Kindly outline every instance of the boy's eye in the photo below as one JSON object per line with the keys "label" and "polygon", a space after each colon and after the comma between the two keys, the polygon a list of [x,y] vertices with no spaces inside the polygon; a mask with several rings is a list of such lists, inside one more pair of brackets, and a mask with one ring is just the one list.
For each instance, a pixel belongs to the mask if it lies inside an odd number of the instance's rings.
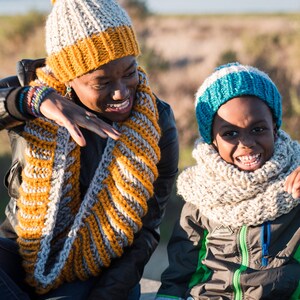
{"label": "boy's eye", "polygon": [[259,133],[264,131],[266,129],[262,127],[255,127],[255,129],[254,127],[252,131],[255,133]]}
{"label": "boy's eye", "polygon": [[225,137],[235,137],[239,134],[238,133],[237,131],[227,131],[223,133],[222,136]]}

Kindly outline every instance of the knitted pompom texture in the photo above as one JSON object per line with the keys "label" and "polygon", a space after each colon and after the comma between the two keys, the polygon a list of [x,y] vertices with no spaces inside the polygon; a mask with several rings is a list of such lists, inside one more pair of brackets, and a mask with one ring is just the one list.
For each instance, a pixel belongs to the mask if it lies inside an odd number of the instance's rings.
{"label": "knitted pompom texture", "polygon": [[131,55],[138,56],[140,52],[139,48],[130,18],[122,7],[115,0],[57,0],[52,2],[53,8],[47,19],[46,26],[46,48],[48,56],[46,62],[56,77],[60,82],[65,83],[73,79],[98,68],[102,65],[116,59]]}
{"label": "knitted pompom texture", "polygon": [[220,106],[233,98],[241,96],[256,96],[266,103],[272,112],[277,128],[280,128],[282,119],[282,111],[281,96],[276,86],[267,74],[254,67],[238,64],[240,63],[231,63],[219,67],[205,80],[198,90],[195,97],[195,104],[196,116],[200,134],[206,143],[211,144],[212,142],[212,126],[214,117]]}

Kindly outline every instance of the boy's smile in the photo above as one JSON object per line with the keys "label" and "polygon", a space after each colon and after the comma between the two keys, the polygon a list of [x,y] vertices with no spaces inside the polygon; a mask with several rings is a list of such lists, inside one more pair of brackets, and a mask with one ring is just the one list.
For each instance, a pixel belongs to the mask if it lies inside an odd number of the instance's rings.
{"label": "boy's smile", "polygon": [[231,99],[220,107],[215,116],[213,124],[213,144],[220,155],[225,161],[238,167],[239,169],[247,171],[253,171],[261,167],[273,155],[275,138],[276,132],[272,114],[269,108],[263,101],[256,97],[250,96],[244,96]]}

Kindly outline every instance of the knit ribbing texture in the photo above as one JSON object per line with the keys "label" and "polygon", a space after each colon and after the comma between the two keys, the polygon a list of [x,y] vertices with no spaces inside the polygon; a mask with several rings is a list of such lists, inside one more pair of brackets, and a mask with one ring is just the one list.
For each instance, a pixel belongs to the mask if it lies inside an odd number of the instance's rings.
{"label": "knit ribbing texture", "polygon": [[195,108],[197,121],[200,133],[205,142],[210,144],[212,141],[212,125],[214,117],[221,105],[233,98],[241,96],[255,96],[260,99],[271,109],[277,128],[280,128],[282,120],[282,111],[281,96],[276,86],[267,74],[251,66],[242,65],[238,63],[231,63],[220,67],[205,80],[198,90],[195,96]]}
{"label": "knit ribbing texture", "polygon": [[279,130],[277,139],[275,143],[275,150],[273,156],[260,168],[252,172],[241,171],[234,166],[224,161],[212,146],[206,143],[201,138],[199,138],[193,151],[193,157],[197,160],[197,165],[189,168],[182,172],[179,177],[177,182],[178,192],[183,197],[185,201],[195,204],[200,212],[209,219],[223,225],[233,228],[237,228],[243,225],[258,225],[270,220],[273,220],[280,216],[289,212],[300,203],[300,198],[294,200],[291,195],[284,191],[284,185],[286,177],[295,169],[300,165],[300,144],[296,141],[291,140],[288,134],[281,130]]}
{"label": "knit ribbing texture", "polygon": [[136,37],[132,27],[131,21],[128,15],[115,0],[56,0],[52,10],[47,19],[46,26],[46,42],[47,58],[46,63],[51,69],[58,80],[65,83],[88,72],[96,69],[110,61],[130,55],[134,56],[138,56],[140,52]]}
{"label": "knit ribbing texture", "polygon": [[67,130],[44,118],[28,122],[25,127],[24,137],[30,146],[26,149],[26,164],[22,176],[23,180],[20,191],[21,195],[18,201],[18,225],[17,229],[20,252],[23,257],[28,282],[35,287],[38,293],[44,293],[66,281],[78,279],[84,280],[90,277],[99,275],[104,267],[108,267],[113,259],[122,256],[125,247],[131,245],[135,234],[141,229],[142,223],[141,218],[147,213],[147,201],[153,194],[153,183],[159,174],[156,165],[160,158],[160,150],[158,144],[160,137],[160,128],[158,124],[158,114],[155,97],[149,88],[145,72],[139,67],[139,82],[136,99],[132,113],[127,121],[112,124],[122,134],[118,141],[109,138],[103,155],[88,189],[85,195],[80,195],[79,183],[80,161],[80,148],[72,139]]}

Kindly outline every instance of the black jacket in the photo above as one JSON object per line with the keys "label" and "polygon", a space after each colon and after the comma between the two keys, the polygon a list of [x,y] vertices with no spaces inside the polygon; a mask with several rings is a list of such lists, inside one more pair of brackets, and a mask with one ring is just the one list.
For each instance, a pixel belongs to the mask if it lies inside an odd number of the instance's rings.
{"label": "black jacket", "polygon": [[[178,158],[178,137],[173,112],[169,105],[157,98],[157,103],[159,114],[159,122],[162,134],[159,144],[161,152],[161,159],[157,166],[159,175],[154,184],[154,195],[148,202],[148,213],[143,219],[143,227],[136,235],[133,245],[124,251],[124,255],[112,262],[111,266],[100,275],[96,285],[88,299],[127,299],[128,291],[137,284],[142,276],[144,268],[159,242],[159,226],[163,218],[167,202],[170,196],[177,172]],[[5,211],[7,218],[0,228],[2,236],[13,239],[17,238],[14,229],[17,223],[16,214],[17,209],[16,202],[19,187],[21,183],[21,173],[24,166],[24,149],[27,143],[20,134],[24,122],[28,119],[19,113],[15,104],[20,85],[26,85],[35,75],[35,68],[44,62],[40,61],[21,61],[18,65],[19,72],[18,77],[14,76],[0,81],[0,129],[7,129],[10,138],[12,151],[12,165],[6,176],[5,181],[10,199]],[[85,189],[94,173],[92,169],[95,161],[100,160],[107,141],[89,131],[82,129],[88,145],[82,149],[81,166],[86,166],[80,173],[81,188]]]}

